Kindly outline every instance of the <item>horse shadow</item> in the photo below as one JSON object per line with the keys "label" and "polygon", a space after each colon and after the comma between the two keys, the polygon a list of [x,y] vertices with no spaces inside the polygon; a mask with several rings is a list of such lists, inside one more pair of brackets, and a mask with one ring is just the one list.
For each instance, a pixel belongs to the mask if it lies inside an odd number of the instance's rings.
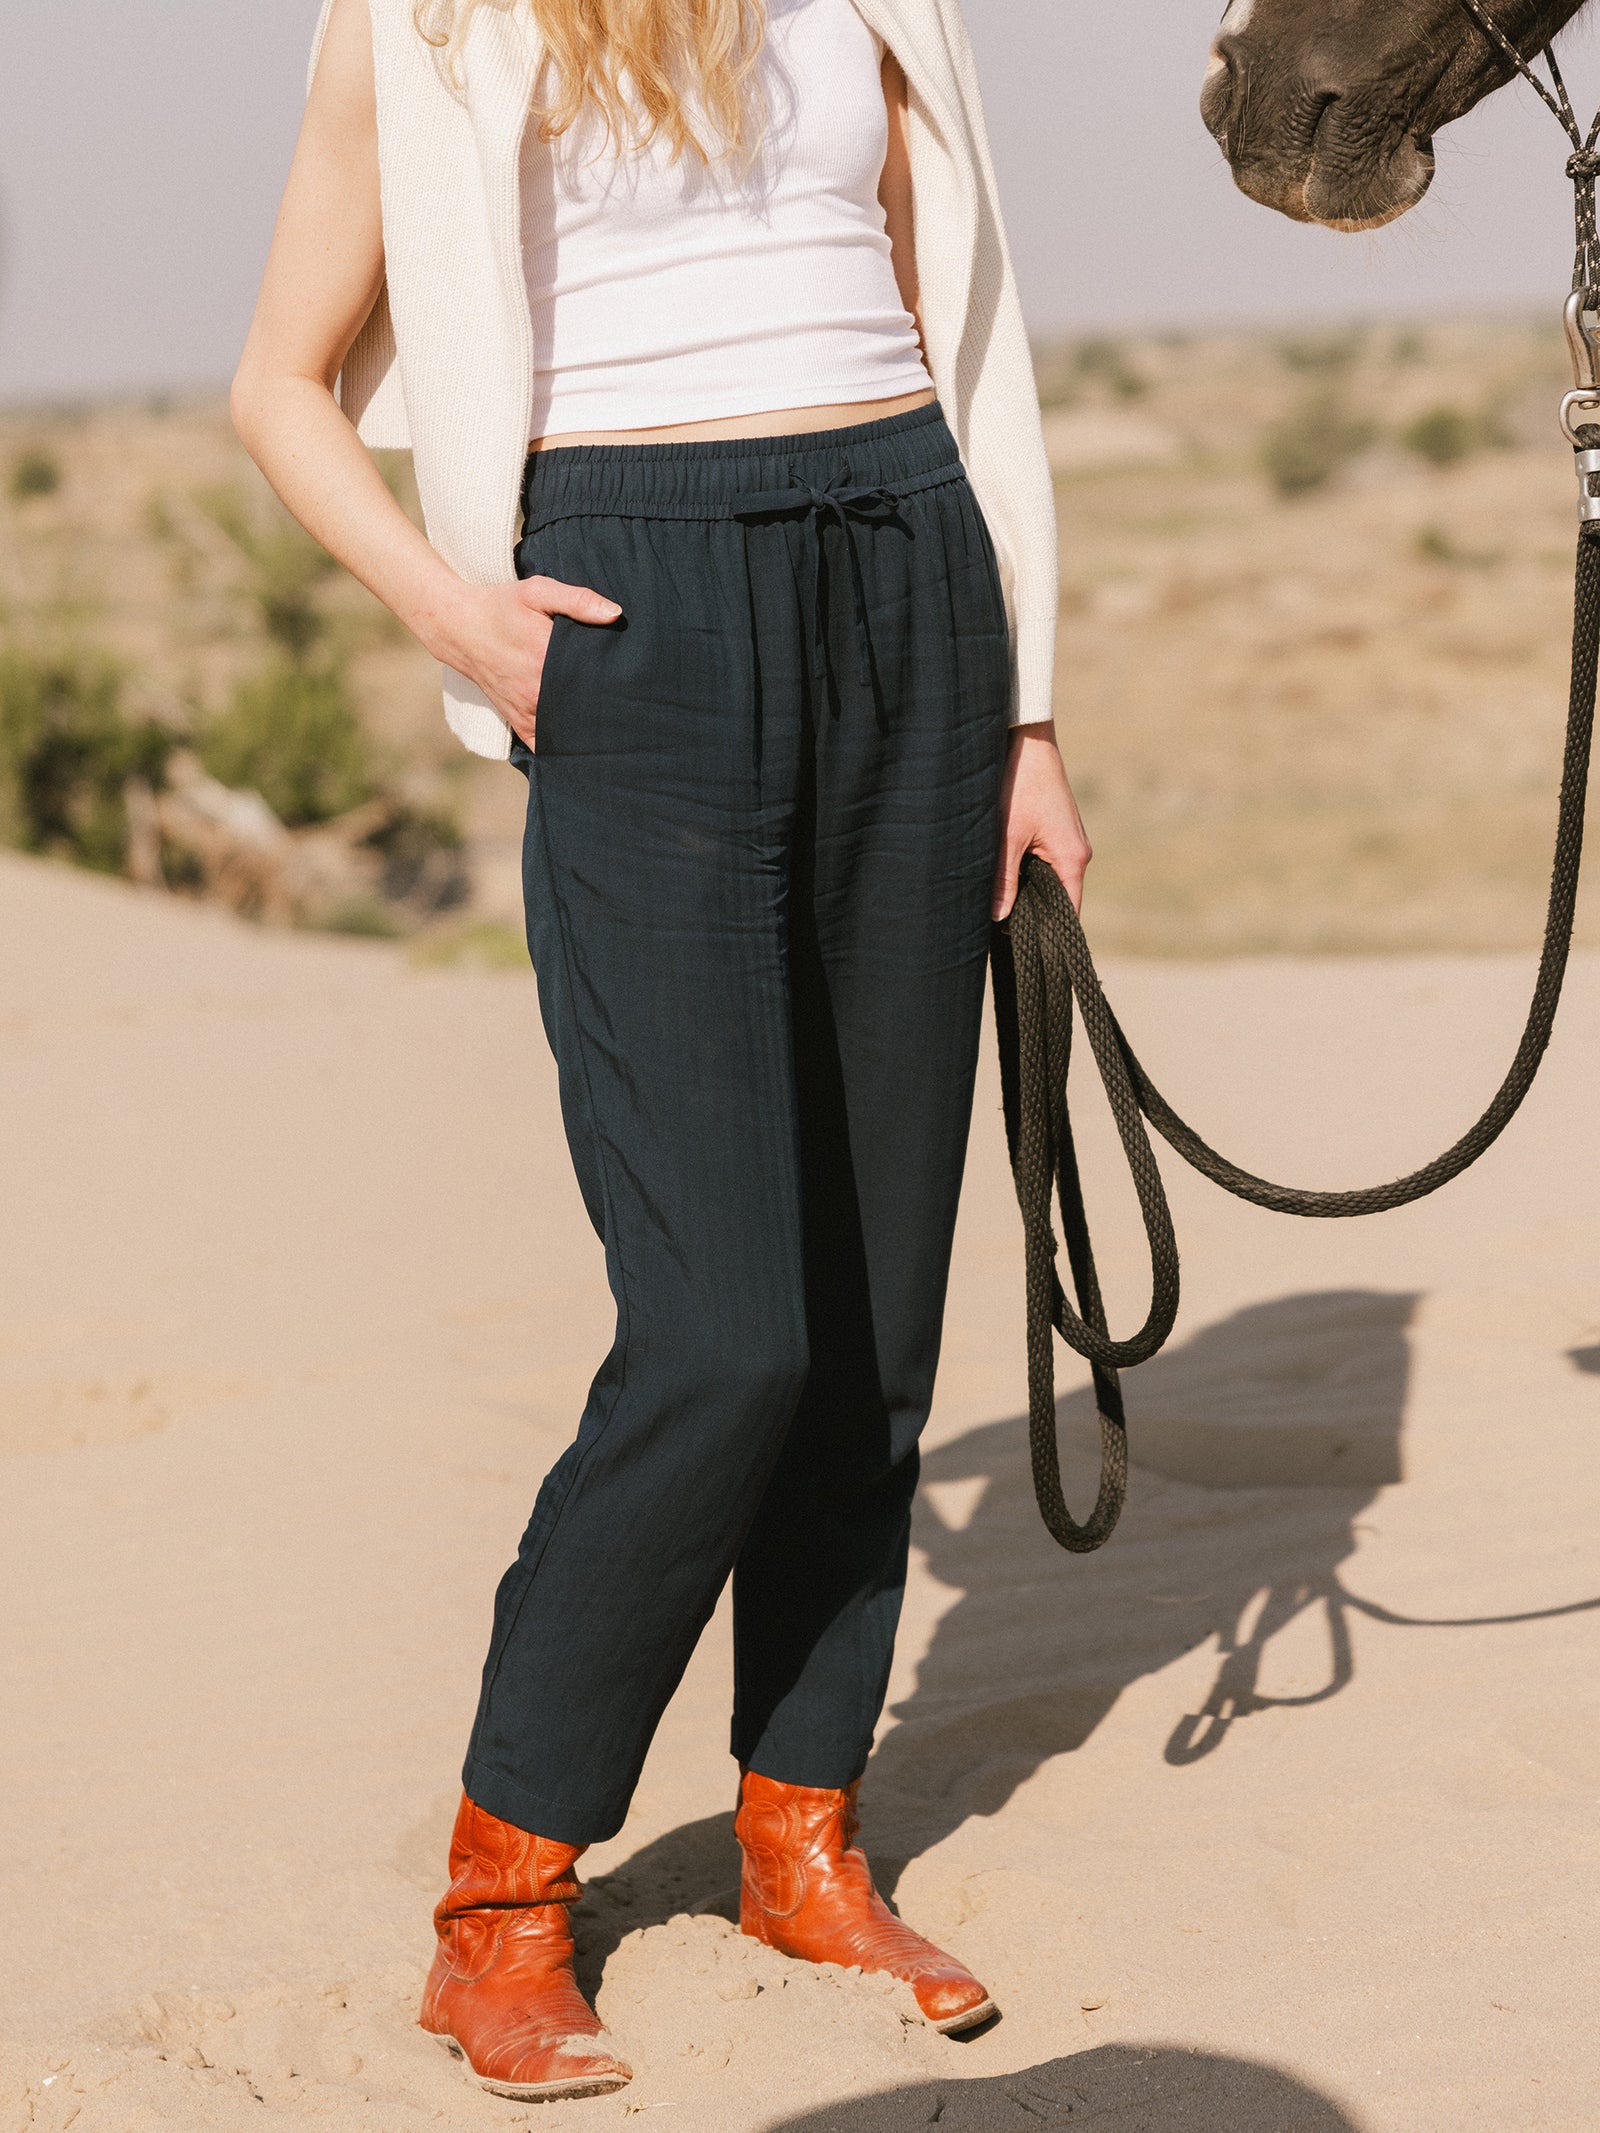
{"label": "horse shadow", "polygon": [[[1258,1712],[1327,1702],[1352,1680],[1355,1663],[1338,1569],[1356,1546],[1358,1520],[1383,1484],[1399,1479],[1414,1294],[1342,1289],[1287,1297],[1240,1310],[1177,1345],[1126,1380],[1132,1470],[1127,1510],[1110,1547],[1068,1561],[1043,1529],[1034,1504],[1025,1417],[984,1424],[925,1454],[912,1538],[934,1580],[956,1595],[939,1619],[909,1695],[894,1705],[862,1786],[864,1836],[880,1889],[891,1896],[905,1866],[974,1816],[993,1817],[1046,1762],[1082,1748],[1131,1684],[1214,1640],[1218,1663],[1208,1695],[1175,1722],[1159,1751],[1170,1766],[1187,1767],[1223,1750],[1232,1731]],[[592,1900],[578,1914],[581,1979],[591,1987],[624,1934],[688,1911],[737,1916],[738,1863],[730,1813],[718,1813],[664,1834],[588,1885]],[[1273,1639],[1305,1616],[1321,1617],[1326,1640],[1326,1678],[1304,1694],[1276,1695],[1261,1685]],[[1092,1495],[1097,1425],[1088,1389],[1057,1402],[1068,1498],[1081,1509]]]}
{"label": "horse shadow", "polygon": [[[1208,1695],[1175,1722],[1160,1751],[1169,1765],[1184,1768],[1220,1751],[1234,1728],[1262,1710],[1301,1707],[1335,1698],[1354,1677],[1354,1656],[1339,1568],[1357,1544],[1357,1524],[1381,1487],[1399,1479],[1415,1294],[1344,1290],[1291,1296],[1240,1310],[1175,1347],[1126,1380],[1132,1467],[1127,1510],[1108,1549],[1067,1563],[1044,1530],[1034,1503],[1025,1419],[983,1425],[927,1455],[913,1536],[933,1577],[958,1595],[940,1621],[909,1696],[892,1708],[898,1723],[879,1743],[863,1793],[866,1829],[882,1884],[891,1890],[901,1864],[939,1843],[971,1816],[995,1816],[1046,1761],[1082,1748],[1130,1684],[1213,1641],[1218,1662]],[[1327,1651],[1323,1681],[1301,1694],[1273,1694],[1262,1686],[1272,1642],[1302,1616],[1319,1617]],[[1085,1507],[1093,1494],[1098,1425],[1088,1389],[1057,1402],[1069,1499]]]}
{"label": "horse shadow", "polygon": [[1007,2075],[921,2083],[816,2107],[772,2122],[767,2133],[905,2133],[905,2129],[937,2123],[942,2133],[1010,2133],[1032,2121],[1050,2127],[1092,2121],[1147,2129],[1181,2125],[1186,2133],[1362,2133],[1358,2121],[1320,2092],[1279,2069],[1253,2061],[1176,2046],[1103,2045]]}

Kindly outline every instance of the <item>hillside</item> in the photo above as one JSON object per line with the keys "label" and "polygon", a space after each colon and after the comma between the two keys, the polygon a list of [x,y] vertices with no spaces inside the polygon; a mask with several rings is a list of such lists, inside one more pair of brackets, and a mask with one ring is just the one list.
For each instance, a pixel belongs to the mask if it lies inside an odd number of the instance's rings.
{"label": "hillside", "polygon": [[[1109,949],[1160,954],[1526,946],[1538,937],[1564,707],[1572,534],[1571,473],[1552,415],[1566,372],[1555,329],[1518,320],[1374,326],[1321,337],[1252,334],[1064,344],[1039,350],[1041,393],[1057,476],[1063,549],[1058,724],[1097,849],[1089,911],[1094,938]],[[475,916],[515,922],[521,780],[464,758],[442,729],[431,664],[365,593],[297,548],[230,432],[220,403],[181,403],[0,416],[0,644],[103,649],[124,665],[129,712],[192,732],[284,654],[282,633],[312,621],[315,660],[337,663],[363,725],[412,806],[459,820],[472,901],[429,911],[413,900],[398,923],[447,936]],[[410,474],[399,458],[388,469],[402,496]]]}

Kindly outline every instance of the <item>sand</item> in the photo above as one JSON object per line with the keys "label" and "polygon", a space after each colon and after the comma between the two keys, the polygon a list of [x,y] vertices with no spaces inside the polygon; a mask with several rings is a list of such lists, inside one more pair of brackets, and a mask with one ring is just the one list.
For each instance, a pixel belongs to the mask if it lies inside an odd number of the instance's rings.
{"label": "sand", "polygon": [[[43,864],[0,858],[0,1549],[5,1591],[0,2096],[2,2133],[224,2133],[305,2119],[340,2133],[644,2124],[714,2133],[881,2133],[1103,2125],[1154,2133],[1594,2127],[1600,1300],[1596,1292],[1600,957],[1580,955],[1550,1060],[1521,1120],[1475,1173],[1424,1206],[1367,1224],[1288,1224],[1173,1175],[1187,1290],[1173,1350],[1128,1387],[1136,1465],[1124,1529],[1090,1561],[1059,1554],[1032,1510],[1023,1441],[1019,1239],[986,1055],[898,1671],[865,1798],[868,1845],[904,1911],[985,1975],[1004,2018],[967,2044],[933,2037],[869,1980],[788,1963],[734,1933],[726,1623],[718,1618],[666,1719],[626,1831],[590,1855],[584,1972],[638,2073],[617,2097],[528,2109],[476,2095],[413,2020],[492,1590],[605,1338],[608,1299],[566,1160],[528,977],[415,970],[394,947],[258,933],[213,913]],[[1530,964],[1506,957],[1109,965],[1106,983],[1159,1081],[1232,1154],[1309,1183],[1363,1182],[1425,1156],[1477,1108],[1509,1056]],[[1098,1123],[1087,1136],[1116,1318],[1143,1311],[1136,1235]],[[1063,1417],[1086,1442],[1082,1370],[1062,1360]]]}

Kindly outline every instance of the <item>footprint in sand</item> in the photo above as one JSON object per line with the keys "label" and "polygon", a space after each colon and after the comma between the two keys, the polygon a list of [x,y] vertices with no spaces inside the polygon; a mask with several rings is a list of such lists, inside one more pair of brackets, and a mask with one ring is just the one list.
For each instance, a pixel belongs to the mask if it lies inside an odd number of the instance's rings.
{"label": "footprint in sand", "polygon": [[235,1397],[249,1388],[237,1381],[216,1379],[125,1377],[23,1379],[0,1383],[0,1456],[44,1454],[131,1441],[164,1430],[180,1411],[210,1401]]}
{"label": "footprint in sand", "polygon": [[0,1386],[0,1455],[46,1453],[128,1441],[163,1429],[171,1418],[169,1403],[150,1379],[112,1380],[38,1380]]}

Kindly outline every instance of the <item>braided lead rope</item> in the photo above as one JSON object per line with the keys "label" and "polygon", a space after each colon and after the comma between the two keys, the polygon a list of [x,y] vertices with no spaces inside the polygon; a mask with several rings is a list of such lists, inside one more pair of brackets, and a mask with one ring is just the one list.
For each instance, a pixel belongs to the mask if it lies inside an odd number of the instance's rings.
{"label": "braided lead rope", "polygon": [[1600,109],[1586,135],[1581,131],[1552,46],[1548,42],[1540,49],[1551,76],[1553,90],[1545,84],[1477,0],[1459,0],[1465,12],[1501,51],[1516,73],[1532,86],[1565,131],[1575,152],[1567,159],[1566,173],[1574,185],[1575,253],[1572,289],[1588,292],[1600,289],[1600,237],[1597,233],[1595,183],[1600,174]]}
{"label": "braided lead rope", "polygon": [[[1259,1178],[1211,1148],[1167,1103],[1146,1073],[1106,1001],[1078,917],[1058,878],[1042,860],[1029,856],[1009,926],[994,931],[995,1000],[1008,1137],[1025,1238],[1030,1447],[1036,1495],[1046,1527],[1065,1548],[1086,1553],[1110,1537],[1126,1495],[1125,1419],[1117,1373],[1155,1355],[1172,1330],[1179,1296],[1179,1257],[1166,1197],[1142,1119],[1146,1118],[1195,1169],[1234,1195],[1279,1212],[1309,1218],[1346,1218],[1389,1210],[1426,1196],[1469,1167],[1502,1133],[1530,1089],[1551,1033],[1570,947],[1581,848],[1600,643],[1600,542],[1584,537],[1578,546],[1572,681],[1556,842],[1543,947],[1528,1016],[1511,1068],[1480,1118],[1443,1155],[1398,1179],[1372,1187],[1332,1192],[1295,1188]],[[1151,1257],[1152,1301],[1144,1326],[1126,1341],[1110,1338],[1094,1262],[1066,1098],[1073,1002],[1081,1012],[1139,1200]],[[1094,1511],[1082,1526],[1073,1521],[1062,1496],[1057,1448],[1052,1330],[1092,1363],[1101,1431],[1101,1480]],[[1059,1203],[1078,1311],[1068,1305],[1056,1269],[1057,1243],[1051,1223],[1051,1196]],[[1588,428],[1584,444],[1600,444],[1600,427]]]}
{"label": "braided lead rope", "polygon": [[[1038,928],[1029,924],[1037,906],[1018,901],[1010,922],[991,931],[991,959],[1006,1131],[1024,1228],[1026,1337],[1030,1454],[1036,1499],[1046,1527],[1060,1545],[1073,1552],[1091,1552],[1109,1538],[1124,1505],[1127,1474],[1125,1419],[1116,1365],[1102,1357],[1110,1346],[1065,1099],[1072,1027],[1072,992],[1058,983],[1058,943],[1047,960]],[[1089,1344],[1101,1439],[1101,1470],[1096,1502],[1086,1523],[1074,1522],[1063,1495],[1058,1455],[1053,1338],[1057,1330],[1077,1349]],[[1176,1311],[1176,1247],[1162,1185],[1141,1121],[1137,1131],[1149,1168],[1131,1158],[1154,1266],[1169,1266]],[[1059,1280],[1050,1210],[1053,1184],[1059,1196],[1070,1266],[1082,1316],[1070,1312]],[[1127,1085],[1119,1055],[1110,1075]]]}
{"label": "braided lead rope", "polygon": [[[1392,1210],[1428,1195],[1469,1167],[1500,1136],[1528,1093],[1548,1044],[1570,950],[1581,853],[1600,649],[1600,526],[1585,525],[1577,548],[1572,670],[1557,828],[1543,944],[1528,1014],[1510,1069],[1478,1120],[1438,1157],[1391,1182],[1343,1191],[1308,1190],[1265,1181],[1214,1150],[1167,1103],[1144,1070],[1104,996],[1077,914],[1057,875],[1037,854],[1026,858],[1011,918],[991,936],[995,1003],[1007,1134],[1025,1241],[1030,1446],[1036,1495],[1047,1530],[1067,1549],[1087,1553],[1110,1537],[1126,1494],[1127,1448],[1118,1371],[1153,1357],[1171,1332],[1179,1298],[1179,1256],[1166,1196],[1144,1124],[1145,1119],[1201,1174],[1238,1197],[1281,1213],[1310,1218],[1345,1218]],[[1126,1341],[1110,1338],[1088,1230],[1066,1094],[1074,1002],[1081,1014],[1139,1200],[1151,1258],[1152,1300],[1144,1326]],[[1057,1446],[1052,1329],[1092,1364],[1101,1429],[1101,1479],[1096,1505],[1085,1524],[1074,1523],[1062,1496]],[[1060,1206],[1078,1311],[1067,1303],[1056,1269],[1052,1197]],[[1600,424],[1579,430],[1580,449],[1600,447]]]}
{"label": "braided lead rope", "polygon": [[[1126,1499],[1127,1443],[1119,1371],[1153,1357],[1171,1333],[1179,1300],[1179,1257],[1170,1211],[1145,1120],[1197,1171],[1236,1196],[1280,1213],[1312,1218],[1347,1218],[1391,1210],[1427,1196],[1467,1169],[1500,1136],[1528,1094],[1549,1041],[1571,947],[1600,653],[1600,424],[1570,425],[1570,406],[1600,407],[1600,389],[1594,389],[1596,345],[1583,321],[1592,296],[1600,304],[1600,243],[1594,189],[1600,173],[1600,110],[1584,136],[1551,45],[1542,48],[1553,86],[1548,88],[1476,0],[1460,4],[1549,108],[1573,145],[1565,169],[1574,186],[1575,262],[1566,320],[1580,387],[1562,403],[1562,425],[1577,453],[1580,493],[1571,679],[1554,855],[1544,934],[1532,999],[1511,1067],[1478,1120],[1439,1156],[1398,1179],[1343,1192],[1292,1188],[1259,1177],[1217,1152],[1166,1102],[1140,1063],[1105,998],[1075,908],[1055,873],[1036,854],[1026,857],[1012,914],[991,936],[994,992],[1008,1145],[1024,1225],[1030,1450],[1036,1498],[1046,1527],[1065,1549],[1088,1553],[1108,1540]],[[1074,1004],[1081,1015],[1138,1197],[1151,1261],[1151,1304],[1143,1327],[1125,1341],[1111,1338],[1096,1270],[1067,1103]],[[1087,1522],[1074,1522],[1064,1499],[1059,1470],[1053,1340],[1055,1332],[1091,1363],[1101,1432],[1101,1471],[1096,1501]],[[1051,1199],[1059,1205],[1077,1308],[1068,1303],[1058,1275]]]}

